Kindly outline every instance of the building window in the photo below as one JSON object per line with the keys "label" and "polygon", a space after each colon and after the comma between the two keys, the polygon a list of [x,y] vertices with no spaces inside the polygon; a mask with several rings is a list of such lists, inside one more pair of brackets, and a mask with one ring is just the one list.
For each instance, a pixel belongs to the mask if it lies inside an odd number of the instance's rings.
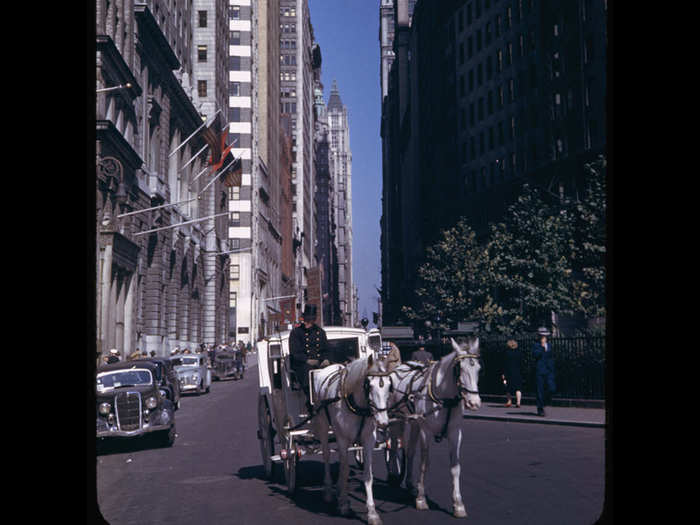
{"label": "building window", "polygon": [[205,80],[199,80],[197,85],[198,87],[198,97],[203,98],[207,97],[207,81]]}
{"label": "building window", "polygon": [[489,151],[493,150],[494,146],[494,130],[492,126],[490,126],[488,132]]}
{"label": "building window", "polygon": [[520,35],[519,36],[519,56],[522,57],[524,56],[524,35],[522,34]]}
{"label": "building window", "polygon": [[478,53],[482,48],[482,33],[481,29],[478,29],[476,35],[476,49]]}
{"label": "building window", "polygon": [[241,57],[239,56],[231,56],[230,59],[230,69],[234,71],[240,71],[241,69]]}
{"label": "building window", "polygon": [[493,71],[492,56],[490,54],[487,58],[486,63],[486,74],[487,80],[491,80]]}
{"label": "building window", "polygon": [[464,97],[465,95],[465,90],[464,75],[460,75],[459,79],[460,97]]}
{"label": "building window", "polygon": [[475,18],[478,19],[480,18],[481,14],[481,0],[476,0],[475,5]]}
{"label": "building window", "polygon": [[231,95],[234,96],[240,96],[240,82],[232,82],[231,85]]}
{"label": "building window", "polygon": [[464,64],[465,57],[464,56],[464,44],[462,41],[459,46],[459,64],[462,65]]}
{"label": "building window", "polygon": [[514,140],[515,138],[516,130],[516,126],[515,117],[511,117],[511,132],[510,136],[511,140]]}
{"label": "building window", "polygon": [[485,45],[489,44],[491,40],[491,24],[490,22],[486,24],[485,29]]}
{"label": "building window", "polygon": [[507,9],[507,26],[506,24],[507,29],[511,29],[512,27],[512,9],[513,8],[509,7]]}
{"label": "building window", "polygon": [[494,114],[493,113],[493,93],[490,89],[488,92],[487,99],[487,111],[488,115]]}
{"label": "building window", "polygon": [[237,303],[237,292],[235,291],[230,291],[230,302],[229,304],[231,308],[235,308]]}
{"label": "building window", "polygon": [[469,92],[472,92],[474,88],[474,69],[470,70],[468,76]]}
{"label": "building window", "polygon": [[509,101],[512,102],[515,100],[515,96],[514,81],[515,80],[511,79],[509,81]]}
{"label": "building window", "polygon": [[504,91],[502,86],[499,86],[498,91],[498,97],[499,109],[502,109],[504,106]]}
{"label": "building window", "polygon": [[497,70],[500,74],[503,68],[503,54],[501,49],[497,50]]}
{"label": "building window", "polygon": [[207,11],[205,10],[199,10],[198,13],[198,27],[202,28],[206,28],[207,26]]}
{"label": "building window", "polygon": [[236,20],[240,19],[240,7],[238,6],[231,6],[231,18]]}
{"label": "building window", "polygon": [[199,45],[197,46],[198,56],[198,62],[207,62],[207,46],[205,45]]}
{"label": "building window", "polygon": [[241,42],[240,33],[239,31],[232,31],[231,34],[231,42],[229,42],[233,45],[240,45]]}
{"label": "building window", "polygon": [[478,101],[478,119],[480,123],[483,120],[484,116],[484,100],[482,96]]}
{"label": "building window", "polygon": [[239,280],[240,278],[240,265],[231,265],[230,270],[231,268],[231,280]]}
{"label": "building window", "polygon": [[480,155],[483,155],[485,151],[485,138],[483,130],[479,135],[479,145]]}
{"label": "building window", "polygon": [[483,84],[483,64],[479,64],[477,68],[477,85],[480,86]]}
{"label": "building window", "polygon": [[499,14],[495,19],[495,37],[499,37],[500,36],[501,28],[501,17]]}
{"label": "building window", "polygon": [[467,55],[468,59],[471,59],[473,55],[473,36],[470,35],[467,40]]}
{"label": "building window", "polygon": [[470,125],[474,127],[475,121],[475,107],[473,102],[472,102],[469,107],[469,115]]}
{"label": "building window", "polygon": [[228,188],[228,194],[229,200],[240,200],[240,186],[233,186]]}
{"label": "building window", "polygon": [[513,52],[512,43],[509,42],[507,45],[507,53],[506,57],[507,59],[506,63],[508,66],[512,65],[513,59]]}
{"label": "building window", "polygon": [[232,123],[233,122],[241,122],[241,108],[237,107],[232,107],[234,108],[229,108],[229,117]]}
{"label": "building window", "polygon": [[505,144],[504,143],[503,121],[499,122],[497,127],[498,139],[499,146],[503,146]]}
{"label": "building window", "polygon": [[471,25],[472,21],[472,4],[468,4],[470,5],[467,5],[467,26]]}
{"label": "building window", "polygon": [[230,216],[229,226],[234,227],[238,227],[241,225],[240,212],[232,212],[231,211]]}

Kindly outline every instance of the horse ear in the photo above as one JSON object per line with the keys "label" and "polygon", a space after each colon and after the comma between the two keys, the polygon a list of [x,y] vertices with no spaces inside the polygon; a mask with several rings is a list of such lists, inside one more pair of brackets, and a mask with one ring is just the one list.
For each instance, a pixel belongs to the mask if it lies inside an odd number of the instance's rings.
{"label": "horse ear", "polygon": [[454,350],[460,353],[462,353],[462,351],[460,347],[455,341],[453,338],[450,338],[451,344]]}

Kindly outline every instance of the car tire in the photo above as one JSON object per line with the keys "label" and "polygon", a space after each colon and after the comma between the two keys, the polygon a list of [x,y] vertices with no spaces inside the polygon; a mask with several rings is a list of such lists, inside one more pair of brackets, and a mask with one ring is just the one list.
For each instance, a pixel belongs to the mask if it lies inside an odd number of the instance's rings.
{"label": "car tire", "polygon": [[162,447],[172,447],[175,441],[176,433],[175,425],[172,425],[170,429],[162,432],[160,436],[159,435],[160,440],[159,440]]}

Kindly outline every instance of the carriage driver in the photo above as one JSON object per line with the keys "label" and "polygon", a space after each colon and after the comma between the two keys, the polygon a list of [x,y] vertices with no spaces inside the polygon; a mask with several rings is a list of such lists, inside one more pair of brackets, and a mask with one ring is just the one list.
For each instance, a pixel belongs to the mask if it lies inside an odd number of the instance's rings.
{"label": "carriage driver", "polygon": [[328,345],[325,331],[315,323],[316,319],[316,306],[307,304],[302,315],[302,323],[293,329],[289,338],[291,365],[299,382],[302,386],[308,402],[309,398],[309,390],[308,371],[328,365]]}

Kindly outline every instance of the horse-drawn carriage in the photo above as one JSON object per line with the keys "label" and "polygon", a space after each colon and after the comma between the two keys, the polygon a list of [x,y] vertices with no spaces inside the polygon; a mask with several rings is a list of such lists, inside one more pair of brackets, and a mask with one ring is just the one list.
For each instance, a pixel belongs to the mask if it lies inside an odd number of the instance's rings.
{"label": "horse-drawn carriage", "polygon": [[[321,369],[310,371],[311,407],[307,405],[305,395],[290,365],[289,331],[258,343],[260,390],[258,404],[258,432],[265,475],[272,480],[274,464],[282,464],[288,492],[293,495],[296,488],[298,463],[307,454],[324,454],[324,501],[331,502],[330,452],[329,443],[334,443],[340,460],[340,473],[338,479],[338,501],[341,515],[350,511],[347,495],[348,456],[351,452],[363,469],[363,479],[367,496],[368,524],[381,524],[372,495],[372,452],[383,449],[389,477],[400,483],[404,476],[410,489],[413,454],[420,444],[422,462],[416,494],[416,508],[427,509],[423,482],[427,465],[427,441],[430,436],[447,437],[450,444],[451,474],[455,486],[454,493],[455,516],[466,516],[459,491],[459,443],[461,439],[461,405],[474,410],[480,405],[477,382],[480,365],[478,355],[478,338],[472,337],[457,343],[451,339],[452,351],[437,361],[426,364],[408,362],[390,370],[386,361],[377,357],[381,349],[381,334],[375,329],[369,331],[344,327],[325,327],[332,364]],[[403,441],[410,447],[407,462],[397,453]]]}
{"label": "horse-drawn carriage", "polygon": [[[260,440],[262,456],[266,477],[272,477],[273,463],[283,464],[286,483],[290,493],[294,493],[296,482],[296,465],[302,456],[318,451],[318,441],[320,437],[315,435],[310,424],[310,416],[303,390],[290,361],[289,336],[291,332],[287,331],[257,343],[259,366],[258,436]],[[331,364],[323,369],[311,370],[309,383],[313,385],[315,377],[340,370],[344,365],[355,360],[376,356],[376,348],[381,347],[381,337],[378,330],[366,330],[346,327],[325,327]],[[362,454],[355,454],[357,462],[362,462]],[[350,452],[359,452],[359,447],[352,446]],[[333,440],[333,430],[329,429],[329,434]]]}

